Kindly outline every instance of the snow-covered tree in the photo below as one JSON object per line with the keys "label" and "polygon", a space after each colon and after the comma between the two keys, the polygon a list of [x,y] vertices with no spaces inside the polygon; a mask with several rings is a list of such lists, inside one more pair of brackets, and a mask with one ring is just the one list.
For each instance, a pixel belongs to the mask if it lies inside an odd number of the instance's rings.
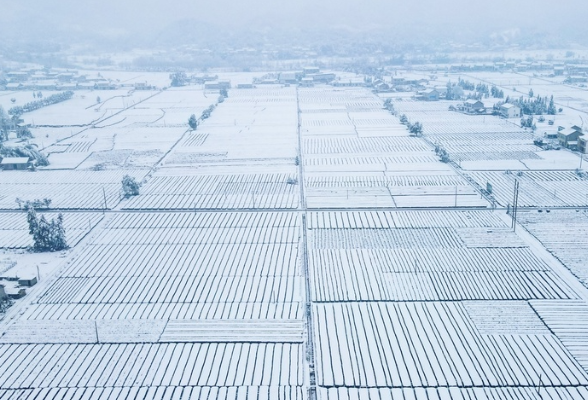
{"label": "snow-covered tree", "polygon": [[127,198],[133,196],[139,195],[139,190],[140,186],[138,182],[137,182],[135,178],[128,175],[125,175],[122,180],[122,190],[125,198]]}

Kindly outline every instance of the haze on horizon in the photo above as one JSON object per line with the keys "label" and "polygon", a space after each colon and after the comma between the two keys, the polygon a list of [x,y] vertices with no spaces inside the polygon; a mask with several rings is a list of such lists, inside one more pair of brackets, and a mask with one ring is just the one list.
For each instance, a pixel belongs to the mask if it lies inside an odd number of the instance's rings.
{"label": "haze on horizon", "polygon": [[180,23],[205,31],[237,34],[243,31],[289,31],[304,32],[339,30],[358,34],[376,30],[395,33],[402,36],[423,35],[430,37],[475,36],[488,36],[494,33],[518,31],[546,34],[568,35],[573,40],[585,33],[584,17],[588,4],[583,0],[566,0],[561,3],[543,0],[495,0],[491,2],[476,2],[469,0],[342,0],[302,0],[281,2],[264,0],[218,0],[211,2],[199,0],[178,0],[171,2],[159,0],[56,0],[49,2],[45,0],[23,0],[5,5],[0,16],[0,34],[7,41],[53,40],[57,42],[80,41],[93,37],[147,43]]}

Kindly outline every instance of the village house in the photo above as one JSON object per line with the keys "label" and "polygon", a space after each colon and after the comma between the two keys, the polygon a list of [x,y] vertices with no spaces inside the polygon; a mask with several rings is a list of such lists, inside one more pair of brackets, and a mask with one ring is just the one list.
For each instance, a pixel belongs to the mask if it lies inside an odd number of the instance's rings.
{"label": "village house", "polygon": [[427,89],[419,93],[417,97],[425,101],[435,101],[439,100],[439,93],[437,90],[433,89]]}
{"label": "village house", "polygon": [[464,112],[473,114],[478,113],[484,112],[485,110],[485,106],[483,102],[479,100],[473,99],[469,99],[464,102],[463,107]]}
{"label": "village house", "polygon": [[561,145],[572,150],[576,150],[578,147],[578,142],[579,138],[583,136],[581,128],[577,127],[572,127],[560,130],[558,133],[558,140]]}
{"label": "village house", "polygon": [[510,119],[511,118],[519,118],[521,115],[521,108],[513,104],[507,103],[500,105],[499,111],[500,115],[504,118]]}
{"label": "village house", "polygon": [[19,83],[14,82],[12,83],[10,83],[6,84],[5,89],[11,91],[16,90],[20,90],[24,88],[24,86],[22,83],[18,82]]}

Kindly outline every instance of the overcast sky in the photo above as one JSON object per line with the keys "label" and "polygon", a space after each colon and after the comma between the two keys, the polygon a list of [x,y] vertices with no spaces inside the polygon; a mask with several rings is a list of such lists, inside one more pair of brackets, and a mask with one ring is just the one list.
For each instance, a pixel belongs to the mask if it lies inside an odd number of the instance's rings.
{"label": "overcast sky", "polygon": [[102,35],[131,34],[141,34],[158,31],[177,20],[190,19],[219,25],[226,29],[238,30],[245,27],[295,27],[301,29],[323,26],[359,30],[378,28],[400,29],[405,26],[417,31],[421,26],[427,29],[478,29],[485,32],[517,28],[538,30],[546,32],[564,27],[583,26],[588,4],[587,0],[563,0],[558,2],[541,0],[494,0],[485,2],[472,0],[286,0],[279,1],[261,0],[27,0],[4,0],[3,10],[0,14],[0,29],[10,29],[12,34],[32,26],[49,30],[43,34],[51,34],[54,29],[66,31],[91,31]]}

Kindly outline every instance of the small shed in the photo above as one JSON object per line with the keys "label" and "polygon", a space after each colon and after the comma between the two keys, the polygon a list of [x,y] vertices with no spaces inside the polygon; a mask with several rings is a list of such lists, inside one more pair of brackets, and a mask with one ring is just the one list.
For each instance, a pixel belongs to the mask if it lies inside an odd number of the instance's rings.
{"label": "small shed", "polygon": [[37,278],[35,277],[22,277],[24,278],[19,278],[18,282],[19,286],[22,286],[31,287],[37,284]]}
{"label": "small shed", "polygon": [[4,170],[26,170],[30,166],[30,162],[28,157],[4,157],[0,163],[0,168]]}

